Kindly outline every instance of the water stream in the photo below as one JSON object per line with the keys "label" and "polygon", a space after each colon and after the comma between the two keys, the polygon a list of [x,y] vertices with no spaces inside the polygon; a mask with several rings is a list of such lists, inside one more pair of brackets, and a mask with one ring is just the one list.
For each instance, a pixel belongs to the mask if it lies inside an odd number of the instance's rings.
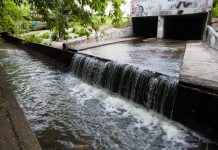
{"label": "water stream", "polygon": [[85,80],[92,85],[100,86],[128,99],[143,105],[149,110],[151,109],[162,114],[164,114],[170,117],[173,110],[173,106],[176,95],[178,78],[176,77],[172,77],[158,73],[146,70],[143,70],[133,66],[125,64],[121,64],[114,61],[106,61],[95,57],[91,57],[81,54],[75,54],[72,61],[71,70],[78,78]]}
{"label": "water stream", "polygon": [[[6,50],[0,50],[0,64],[6,73],[8,81],[10,82],[18,101],[26,116],[43,149],[47,150],[74,149],[112,149],[117,150],[121,149],[152,150],[168,150],[183,149],[194,150],[217,149],[216,144],[202,137],[196,133],[178,123],[170,120],[152,110],[148,111],[145,107],[127,99],[126,94],[120,87],[114,89],[112,82],[103,85],[109,88],[105,89],[98,86],[103,84],[90,85],[99,81],[94,76],[89,74],[89,70],[85,73],[77,68],[77,72],[74,76],[75,70],[73,64],[71,69],[67,68],[56,62],[46,57],[34,52],[14,49],[15,50]],[[115,90],[126,98],[123,98],[109,90]],[[77,77],[80,74],[84,74],[85,82]],[[160,76],[166,81],[174,81],[165,76]],[[82,57],[77,54],[78,59]]]}
{"label": "water stream", "polygon": [[187,41],[181,41],[161,39],[139,39],[137,40],[127,41],[94,48],[92,48],[79,52],[82,53],[87,54],[99,57],[104,58],[118,62],[118,63],[127,64],[137,67],[143,70],[148,70],[158,72],[166,75],[179,77],[181,65],[182,64],[185,50],[186,42]]}

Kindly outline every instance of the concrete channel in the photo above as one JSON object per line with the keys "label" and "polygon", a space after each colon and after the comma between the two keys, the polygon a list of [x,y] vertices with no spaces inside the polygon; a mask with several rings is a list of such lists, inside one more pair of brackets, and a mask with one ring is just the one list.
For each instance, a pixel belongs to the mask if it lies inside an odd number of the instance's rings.
{"label": "concrete channel", "polygon": [[[209,47],[205,43],[199,42],[201,43],[189,43],[187,44],[185,56],[180,77],[180,80],[178,85],[179,89],[176,100],[174,108],[173,119],[180,122],[185,125],[211,138],[216,139],[218,134],[218,122],[216,118],[218,114],[218,109],[215,107],[218,106],[218,94],[216,81],[217,67],[217,62],[211,62],[211,58],[209,57],[214,57],[213,50],[208,51]],[[22,40],[9,36],[4,37],[9,41],[28,48],[46,55],[50,57],[67,65],[70,65],[71,59],[75,52],[69,51],[65,51],[60,49],[50,48],[46,46],[38,44],[32,43],[23,44]],[[212,76],[214,74],[214,78],[208,82],[208,80],[203,78],[209,78],[208,74]],[[201,64],[196,64],[201,57],[204,57],[204,60],[200,61]],[[199,55],[193,55],[197,49]],[[213,64],[214,68],[209,67],[211,63]],[[205,59],[205,53],[209,55]],[[201,75],[199,71],[205,75],[205,76]],[[207,67],[209,69],[203,69]],[[215,86],[209,86],[213,84]],[[206,64],[207,66],[201,65]],[[189,60],[191,56],[191,61]]]}

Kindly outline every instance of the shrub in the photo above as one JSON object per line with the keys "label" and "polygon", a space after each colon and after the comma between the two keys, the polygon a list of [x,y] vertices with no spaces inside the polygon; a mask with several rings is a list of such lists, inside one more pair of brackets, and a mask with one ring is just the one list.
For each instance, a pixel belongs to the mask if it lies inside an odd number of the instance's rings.
{"label": "shrub", "polygon": [[91,33],[91,32],[86,30],[85,28],[82,28],[75,33],[78,34],[80,37],[85,36],[89,37]]}
{"label": "shrub", "polygon": [[125,28],[130,26],[130,22],[129,18],[122,18],[121,22],[118,24],[114,24],[113,26],[117,28]]}
{"label": "shrub", "polygon": [[72,39],[72,37],[68,35],[65,35],[64,38],[64,40]]}
{"label": "shrub", "polygon": [[212,10],[213,17],[218,17],[218,0],[214,0],[213,7],[213,12]]}
{"label": "shrub", "polygon": [[51,40],[54,41],[58,40],[58,33],[55,31],[53,31],[51,36]]}
{"label": "shrub", "polygon": [[30,35],[23,36],[24,40],[27,42],[40,43],[44,40],[40,37],[34,34],[28,34]]}
{"label": "shrub", "polygon": [[51,38],[50,37],[50,33],[48,32],[44,33],[42,36],[42,38],[47,39]]}

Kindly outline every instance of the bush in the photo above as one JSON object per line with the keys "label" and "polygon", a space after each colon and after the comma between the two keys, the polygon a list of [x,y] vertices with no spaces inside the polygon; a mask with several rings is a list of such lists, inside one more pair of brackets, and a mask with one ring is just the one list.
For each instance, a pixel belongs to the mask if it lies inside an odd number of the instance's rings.
{"label": "bush", "polygon": [[118,24],[116,24],[112,25],[116,28],[125,28],[130,26],[130,22],[129,18],[122,18],[121,22]]}
{"label": "bush", "polygon": [[54,41],[58,40],[58,33],[55,31],[53,31],[51,36],[51,40]]}
{"label": "bush", "polygon": [[72,39],[72,37],[68,35],[65,35],[64,38],[64,40]]}
{"label": "bush", "polygon": [[120,23],[120,28],[125,28],[130,26],[130,19],[128,18],[123,18],[121,24]]}
{"label": "bush", "polygon": [[50,33],[48,32],[44,33],[42,36],[42,38],[47,39],[51,38],[50,37]]}
{"label": "bush", "polygon": [[89,36],[90,34],[90,32],[88,30],[87,32],[85,28],[81,28],[80,30],[75,33],[77,34],[81,37],[82,36]]}
{"label": "bush", "polygon": [[213,7],[213,12],[212,10],[213,17],[218,17],[218,0],[214,0]]}
{"label": "bush", "polygon": [[40,37],[38,36],[37,36],[34,34],[28,34],[30,35],[23,36],[24,40],[27,42],[40,43],[44,40]]}

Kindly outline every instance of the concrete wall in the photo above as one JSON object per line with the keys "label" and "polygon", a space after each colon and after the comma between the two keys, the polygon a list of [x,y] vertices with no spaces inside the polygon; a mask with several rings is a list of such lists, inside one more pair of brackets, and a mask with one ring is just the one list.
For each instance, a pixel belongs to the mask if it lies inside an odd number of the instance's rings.
{"label": "concrete wall", "polygon": [[[95,34],[92,34],[87,40],[87,37],[85,36],[78,38],[75,40],[76,39],[69,40],[63,44],[65,44],[65,47],[70,47],[70,45],[78,45],[84,43],[88,43],[102,41],[114,39],[124,38],[128,37],[132,37],[133,35],[133,31],[132,27],[126,27],[128,28],[120,29],[110,29],[106,31],[105,30],[105,35],[103,36],[98,35],[97,37],[97,39]],[[63,49],[65,49],[64,47]]]}
{"label": "concrete wall", "polygon": [[213,0],[132,0],[131,5],[131,16],[134,17],[153,16],[162,16],[173,15],[192,14],[198,13],[209,12],[212,8]]}
{"label": "concrete wall", "polygon": [[[147,20],[152,17],[158,17],[157,28],[155,29],[152,28],[152,32],[157,32],[156,38],[164,38],[192,40],[201,40],[205,26],[207,25],[209,16],[212,9],[213,0],[132,0],[131,5],[131,11],[132,21],[136,20],[139,18],[146,23],[140,25],[142,32],[146,31],[143,35],[147,35],[149,32],[142,28],[147,28],[146,21]],[[133,24],[133,31],[138,31],[138,21],[137,24]],[[140,35],[134,32],[134,36]],[[176,36],[181,35],[180,38]],[[154,37],[153,35],[149,37]],[[192,36],[191,31],[193,34]]]}
{"label": "concrete wall", "polygon": [[50,57],[51,58],[63,63],[69,66],[72,60],[73,55],[74,57],[74,52],[65,51],[61,49],[55,48],[40,44],[36,43],[28,42],[27,43],[23,41],[23,40],[16,37],[11,36],[7,35],[2,35],[3,38],[9,42],[13,42],[12,43],[22,47],[23,48],[29,50],[33,50],[43,54]]}
{"label": "concrete wall", "polygon": [[204,33],[203,40],[207,43],[213,48],[217,50],[218,50],[218,34],[211,26],[207,26],[205,29]]}

